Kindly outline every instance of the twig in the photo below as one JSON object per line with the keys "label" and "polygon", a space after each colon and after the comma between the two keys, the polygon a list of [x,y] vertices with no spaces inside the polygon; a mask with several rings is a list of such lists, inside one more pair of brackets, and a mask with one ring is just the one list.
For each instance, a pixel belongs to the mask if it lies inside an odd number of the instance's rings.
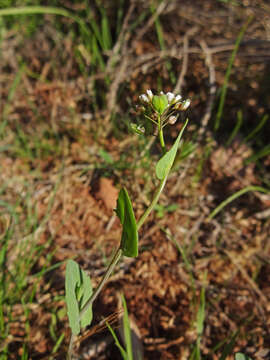
{"label": "twig", "polygon": [[117,93],[119,86],[125,77],[127,67],[129,62],[128,61],[127,57],[124,57],[119,68],[115,69],[115,71],[117,74],[110,87],[107,98],[107,109],[105,119],[105,123],[107,124],[109,119],[110,119],[112,112],[115,107],[117,97]]}
{"label": "twig", "polygon": [[123,56],[123,51],[120,51],[122,46],[123,49],[123,45],[127,40],[127,38],[129,33],[128,29],[129,21],[133,12],[135,6],[135,2],[133,0],[130,5],[124,20],[122,28],[117,40],[117,41],[113,48],[112,53],[108,61],[106,68],[106,73],[110,73],[115,64],[113,63],[117,60],[116,58],[118,53],[119,58],[121,58],[121,52]]}
{"label": "twig", "polygon": [[231,262],[235,265],[252,289],[259,297],[261,301],[266,308],[268,307],[269,302],[267,298],[262,292],[257,285],[248,274],[241,264],[235,258],[235,256],[228,251],[227,250],[223,250],[226,255],[227,255]]}
{"label": "twig", "polygon": [[138,41],[139,40],[143,37],[149,28],[153,25],[156,20],[157,17],[164,11],[167,6],[169,2],[168,0],[166,1],[162,1],[154,13],[149,19],[144,27],[138,32],[136,37],[135,38],[132,42],[132,48],[135,48]]}
{"label": "twig", "polygon": [[213,105],[215,99],[216,89],[216,83],[215,70],[214,65],[212,59],[211,52],[206,43],[204,40],[200,40],[200,45],[204,52],[205,56],[205,63],[209,70],[209,80],[210,86],[208,103],[207,104],[206,111],[202,119],[200,128],[198,134],[198,141],[200,142],[207,127],[210,119]]}
{"label": "twig", "polygon": [[189,44],[189,37],[196,33],[197,32],[199,28],[196,26],[188,30],[184,36],[183,41],[183,48],[182,52],[183,56],[183,61],[181,71],[176,85],[174,89],[174,93],[181,93],[182,85],[183,87],[184,78],[186,74],[188,67],[188,60],[189,50],[188,52]]}

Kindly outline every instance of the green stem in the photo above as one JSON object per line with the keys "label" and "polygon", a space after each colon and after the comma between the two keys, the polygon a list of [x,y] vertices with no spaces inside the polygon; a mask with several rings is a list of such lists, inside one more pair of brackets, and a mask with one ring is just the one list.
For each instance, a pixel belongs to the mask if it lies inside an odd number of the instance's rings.
{"label": "green stem", "polygon": [[162,127],[161,118],[159,115],[158,120],[158,129],[160,144],[161,145],[163,154],[165,154],[166,153],[166,149],[164,139]]}
{"label": "green stem", "polygon": [[141,226],[142,226],[146,219],[153,209],[157,203],[162,192],[166,183],[167,177],[167,175],[160,183],[160,184],[154,195],[153,199],[151,203],[142,216],[137,223],[137,230],[139,230]]}
{"label": "green stem", "polygon": [[163,134],[163,130],[161,129],[163,128],[159,129],[159,136],[160,142],[162,149],[163,154],[167,153],[166,152],[166,150]]}
{"label": "green stem", "polygon": [[[166,183],[168,175],[162,179],[158,188],[155,193],[151,203],[142,216],[137,223],[137,230],[139,230],[141,226],[142,226],[146,219],[153,209],[157,203],[162,192]],[[161,122],[161,118],[159,115],[158,120],[158,128],[160,144],[162,148],[163,154],[167,153],[166,152],[166,149],[164,140],[162,127]]]}
{"label": "green stem", "polygon": [[103,287],[107,281],[114,269],[120,259],[122,255],[122,249],[120,248],[118,248],[107,269],[102,279],[93,293],[89,299],[85,304],[81,310],[79,316],[80,320],[81,320],[83,316],[88,309],[93,303],[101,291]]}

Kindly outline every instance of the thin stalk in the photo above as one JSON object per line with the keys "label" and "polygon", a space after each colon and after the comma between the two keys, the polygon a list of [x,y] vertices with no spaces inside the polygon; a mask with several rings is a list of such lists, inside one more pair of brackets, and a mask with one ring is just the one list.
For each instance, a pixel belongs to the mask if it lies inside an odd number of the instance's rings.
{"label": "thin stalk", "polygon": [[167,176],[162,180],[161,180],[160,184],[154,195],[153,199],[151,203],[137,223],[137,230],[139,230],[145,221],[148,216],[151,212],[157,203],[160,196],[164,188],[168,176]]}
{"label": "thin stalk", "polygon": [[163,134],[163,132],[161,128],[159,131],[159,138],[162,149],[163,154],[167,153],[166,152],[165,144]]}
{"label": "thin stalk", "polygon": [[167,153],[166,152],[166,149],[164,139],[162,127],[161,118],[159,115],[158,120],[158,130],[159,136],[160,146],[161,144],[163,154]]}
{"label": "thin stalk", "polygon": [[120,259],[122,255],[122,249],[120,248],[118,248],[107,269],[106,272],[95,290],[89,299],[85,304],[81,310],[79,315],[79,319],[81,320],[83,316],[88,309],[93,303],[101,291],[103,287],[107,281],[114,269]]}
{"label": "thin stalk", "polygon": [[72,354],[73,346],[75,338],[75,336],[72,332],[69,345],[68,350],[67,356],[67,360],[72,360]]}

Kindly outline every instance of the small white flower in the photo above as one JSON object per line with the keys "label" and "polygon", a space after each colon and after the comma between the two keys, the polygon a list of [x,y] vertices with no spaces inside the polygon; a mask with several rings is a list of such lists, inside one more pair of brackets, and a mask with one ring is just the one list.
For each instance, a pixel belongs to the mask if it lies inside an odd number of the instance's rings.
{"label": "small white flower", "polygon": [[176,123],[175,122],[177,121],[177,116],[170,116],[168,120],[168,123],[172,125]]}
{"label": "small white flower", "polygon": [[148,99],[147,95],[143,94],[139,96],[139,99],[143,102],[149,103],[149,97]]}
{"label": "small white flower", "polygon": [[169,103],[170,103],[175,99],[175,95],[173,93],[169,92],[168,91],[166,95],[167,97]]}
{"label": "small white flower", "polygon": [[145,128],[141,125],[139,125],[137,129],[137,130],[143,134],[145,133]]}
{"label": "small white flower", "polygon": [[183,101],[182,106],[182,110],[184,111],[190,106],[191,100],[189,99],[185,99],[187,100]]}
{"label": "small white flower", "polygon": [[175,98],[175,102],[177,102],[181,100],[182,96],[181,95],[177,95]]}
{"label": "small white flower", "polygon": [[147,95],[150,100],[151,101],[153,97],[153,94],[151,90],[149,89],[150,90],[146,90]]}

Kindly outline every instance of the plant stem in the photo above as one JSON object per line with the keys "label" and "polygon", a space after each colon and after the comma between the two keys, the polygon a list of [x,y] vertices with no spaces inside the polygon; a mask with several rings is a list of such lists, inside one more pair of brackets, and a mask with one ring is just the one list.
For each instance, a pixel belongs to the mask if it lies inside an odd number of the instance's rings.
{"label": "plant stem", "polygon": [[162,129],[159,130],[159,136],[160,142],[162,149],[164,155],[166,152],[165,144],[164,140],[163,133]]}
{"label": "plant stem", "polygon": [[154,195],[153,199],[151,203],[142,216],[137,223],[137,230],[139,230],[141,226],[142,226],[146,219],[153,209],[157,203],[160,196],[166,183],[167,177],[167,176],[162,180],[161,180],[160,184]]}
{"label": "plant stem", "polygon": [[158,129],[160,144],[161,145],[163,154],[167,153],[166,152],[166,149],[164,140],[162,126],[161,122],[161,118],[159,115],[158,120]]}
{"label": "plant stem", "polygon": [[80,320],[81,320],[83,316],[88,309],[93,303],[101,291],[106,282],[110,276],[121,257],[122,255],[122,249],[120,248],[119,247],[112,259],[103,277],[93,293],[89,299],[85,304],[81,310],[79,316]]}
{"label": "plant stem", "polygon": [[[166,183],[168,175],[162,179],[158,188],[155,193],[151,203],[137,223],[137,230],[139,230],[141,226],[142,226],[146,219],[153,209],[157,203],[162,192]],[[165,154],[166,153],[166,149],[164,140],[162,126],[161,122],[161,118],[159,115],[158,120],[158,128],[160,144],[162,148],[163,154]]]}
{"label": "plant stem", "polygon": [[73,346],[75,338],[75,336],[72,332],[69,345],[68,350],[67,356],[67,360],[72,360],[72,354]]}

